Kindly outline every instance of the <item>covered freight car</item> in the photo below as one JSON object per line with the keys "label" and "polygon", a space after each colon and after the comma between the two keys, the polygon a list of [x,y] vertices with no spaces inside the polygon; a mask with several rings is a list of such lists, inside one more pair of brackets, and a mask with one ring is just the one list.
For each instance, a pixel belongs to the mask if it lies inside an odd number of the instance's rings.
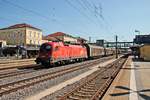
{"label": "covered freight car", "polygon": [[105,52],[103,47],[93,45],[87,44],[85,44],[85,45],[87,49],[87,54],[89,59],[94,58],[101,57],[105,55]]}
{"label": "covered freight car", "polygon": [[113,48],[105,48],[105,56],[109,56],[115,54],[115,49]]}

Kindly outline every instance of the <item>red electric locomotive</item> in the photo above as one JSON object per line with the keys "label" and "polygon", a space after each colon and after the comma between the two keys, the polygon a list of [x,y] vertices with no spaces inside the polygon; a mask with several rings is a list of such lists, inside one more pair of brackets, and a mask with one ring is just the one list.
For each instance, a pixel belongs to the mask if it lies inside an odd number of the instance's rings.
{"label": "red electric locomotive", "polygon": [[45,66],[49,66],[54,64],[57,63],[67,62],[72,60],[76,60],[85,59],[87,58],[87,51],[85,46],[79,45],[70,45],[72,44],[66,45],[62,42],[48,42],[43,44],[42,44],[40,48],[39,55],[36,60],[37,65],[38,64],[40,63]]}

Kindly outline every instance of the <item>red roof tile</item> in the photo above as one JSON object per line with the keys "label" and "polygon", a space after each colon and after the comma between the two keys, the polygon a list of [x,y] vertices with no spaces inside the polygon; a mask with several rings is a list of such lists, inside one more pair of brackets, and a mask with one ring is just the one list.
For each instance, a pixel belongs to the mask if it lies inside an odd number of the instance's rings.
{"label": "red roof tile", "polygon": [[61,32],[55,32],[57,33],[50,34],[47,36],[53,37],[62,36],[66,36],[74,38],[76,38],[68,34]]}
{"label": "red roof tile", "polygon": [[41,31],[41,29],[37,28],[25,23],[20,23],[22,24],[17,24],[10,26],[6,28],[2,28],[1,30],[8,29],[20,28],[27,27],[36,29]]}
{"label": "red roof tile", "polygon": [[45,40],[54,41],[58,41],[58,39],[54,37],[47,36],[43,36],[42,39]]}
{"label": "red roof tile", "polygon": [[50,34],[47,36],[53,37],[58,36],[62,36],[67,35],[65,33],[61,32],[55,32],[57,33]]}

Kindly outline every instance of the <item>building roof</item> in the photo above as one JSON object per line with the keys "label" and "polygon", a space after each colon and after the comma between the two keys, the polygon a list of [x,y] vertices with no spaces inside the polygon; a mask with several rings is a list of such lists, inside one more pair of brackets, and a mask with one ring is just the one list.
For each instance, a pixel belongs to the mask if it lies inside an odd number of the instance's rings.
{"label": "building roof", "polygon": [[87,41],[87,40],[81,37],[76,37],[78,40]]}
{"label": "building roof", "polygon": [[20,23],[22,24],[17,24],[4,28],[0,29],[1,30],[9,29],[22,28],[26,27],[31,28],[38,30],[42,31],[41,30],[41,29],[34,27],[31,25],[24,23]]}
{"label": "building roof", "polygon": [[61,36],[66,36],[74,38],[76,38],[68,34],[61,32],[56,32],[52,34],[47,35],[50,37],[54,37]]}
{"label": "building roof", "polygon": [[43,41],[44,40],[53,41],[59,41],[57,38],[48,36],[42,36]]}

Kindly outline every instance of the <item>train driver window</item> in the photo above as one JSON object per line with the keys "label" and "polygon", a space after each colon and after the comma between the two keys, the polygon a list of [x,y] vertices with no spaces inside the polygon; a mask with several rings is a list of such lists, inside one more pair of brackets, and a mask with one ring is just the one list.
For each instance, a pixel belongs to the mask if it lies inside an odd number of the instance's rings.
{"label": "train driver window", "polygon": [[45,47],[46,51],[50,51],[51,47],[51,46],[48,45]]}

